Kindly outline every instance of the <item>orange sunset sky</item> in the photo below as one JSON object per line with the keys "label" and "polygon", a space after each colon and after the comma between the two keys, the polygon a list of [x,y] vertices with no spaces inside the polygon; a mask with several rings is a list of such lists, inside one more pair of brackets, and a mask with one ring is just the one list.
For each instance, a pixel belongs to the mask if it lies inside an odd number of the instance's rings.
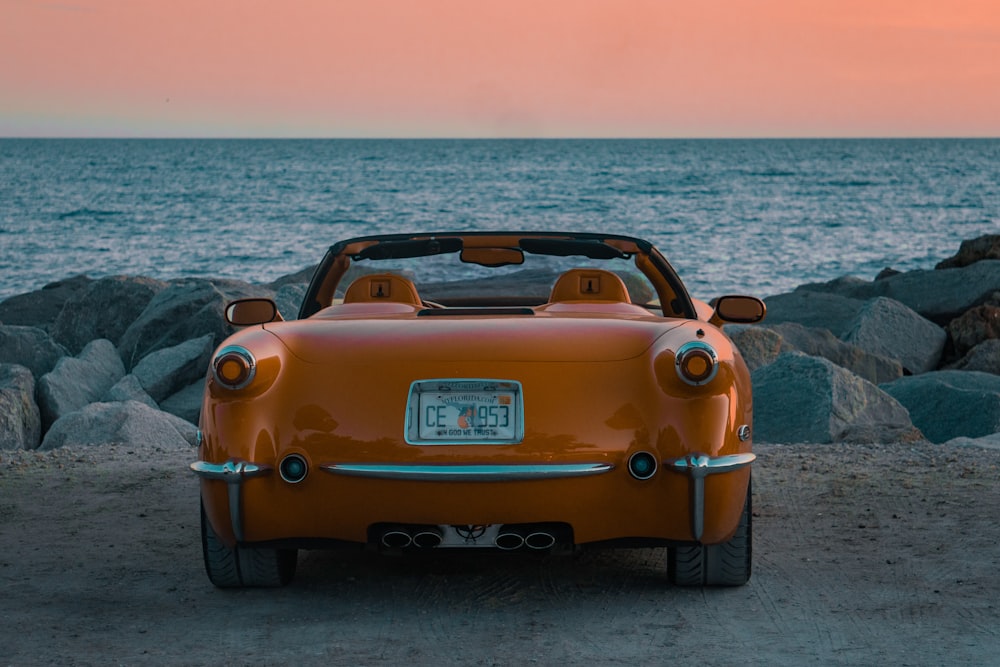
{"label": "orange sunset sky", "polygon": [[383,137],[762,137],[1000,136],[1000,0],[0,0],[0,136]]}

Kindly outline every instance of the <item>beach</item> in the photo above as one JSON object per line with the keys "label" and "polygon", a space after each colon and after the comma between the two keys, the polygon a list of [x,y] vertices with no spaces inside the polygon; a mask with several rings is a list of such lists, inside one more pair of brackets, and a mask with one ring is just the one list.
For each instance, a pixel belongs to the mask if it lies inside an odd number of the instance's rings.
{"label": "beach", "polygon": [[433,553],[401,558],[364,551],[303,551],[294,583],[282,589],[218,590],[204,577],[199,540],[197,479],[186,468],[196,457],[194,448],[155,449],[134,444],[0,453],[2,508],[0,570],[3,664],[122,665],[419,664],[496,665],[591,663],[613,665],[680,663],[779,665],[824,664],[988,664],[1000,648],[1000,569],[997,562],[1000,449],[933,445],[760,445],[754,471],[754,571],[748,586],[730,589],[685,589],[666,583],[664,549],[586,550],[571,556],[532,557],[522,554]]}

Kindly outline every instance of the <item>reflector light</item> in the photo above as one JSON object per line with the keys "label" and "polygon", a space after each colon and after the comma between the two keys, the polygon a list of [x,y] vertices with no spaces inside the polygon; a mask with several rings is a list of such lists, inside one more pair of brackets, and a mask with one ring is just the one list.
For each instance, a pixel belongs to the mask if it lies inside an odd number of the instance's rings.
{"label": "reflector light", "polygon": [[646,480],[650,478],[655,474],[657,467],[657,463],[656,459],[650,452],[637,452],[631,455],[628,461],[628,470],[633,477],[640,480]]}
{"label": "reflector light", "polygon": [[279,474],[284,481],[294,484],[302,481],[308,475],[308,466],[304,458],[297,454],[291,454],[282,459],[279,465]]}

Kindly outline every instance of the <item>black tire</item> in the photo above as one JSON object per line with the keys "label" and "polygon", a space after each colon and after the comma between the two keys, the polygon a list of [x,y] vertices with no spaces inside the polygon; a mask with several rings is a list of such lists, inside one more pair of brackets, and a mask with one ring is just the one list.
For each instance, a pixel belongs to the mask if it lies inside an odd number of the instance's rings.
{"label": "black tire", "polygon": [[696,545],[668,548],[667,570],[669,582],[679,586],[742,586],[748,582],[751,576],[752,558],[752,485],[748,489],[745,503],[736,533],[728,542],[716,545]]}
{"label": "black tire", "polygon": [[218,537],[207,518],[202,507],[201,516],[201,533],[205,568],[210,581],[216,586],[222,588],[249,587],[276,587],[285,585],[290,582],[294,575],[297,563],[297,549],[256,548],[244,547],[228,548]]}

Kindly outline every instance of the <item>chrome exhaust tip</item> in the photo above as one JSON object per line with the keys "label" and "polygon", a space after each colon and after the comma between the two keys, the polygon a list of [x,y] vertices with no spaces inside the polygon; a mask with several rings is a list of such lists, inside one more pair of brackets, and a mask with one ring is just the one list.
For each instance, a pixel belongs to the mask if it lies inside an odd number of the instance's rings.
{"label": "chrome exhaust tip", "polygon": [[523,536],[516,532],[511,532],[500,532],[497,536],[494,541],[495,546],[502,550],[515,550],[520,548],[525,544],[525,540]]}
{"label": "chrome exhaust tip", "polygon": [[412,545],[422,548],[433,548],[439,546],[443,540],[443,533],[438,529],[425,529],[416,533],[412,538]]}
{"label": "chrome exhaust tip", "polygon": [[556,537],[550,533],[544,532],[532,532],[524,538],[524,544],[531,549],[538,550],[544,550],[552,548],[556,543]]}
{"label": "chrome exhaust tip", "polygon": [[408,547],[413,541],[411,535],[403,530],[394,529],[384,532],[381,538],[381,543],[384,547],[396,549]]}

